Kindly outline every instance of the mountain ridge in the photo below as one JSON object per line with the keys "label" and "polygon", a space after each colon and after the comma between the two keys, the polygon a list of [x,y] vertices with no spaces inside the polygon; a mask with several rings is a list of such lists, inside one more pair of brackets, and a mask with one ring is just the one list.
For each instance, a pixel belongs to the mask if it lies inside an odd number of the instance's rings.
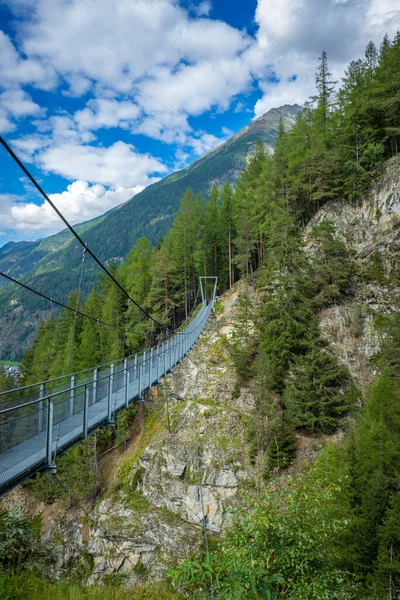
{"label": "mountain ridge", "polygon": [[[254,120],[226,141],[186,167],[152,184],[126,202],[89,221],[78,224],[75,228],[95,254],[106,263],[113,259],[119,260],[125,257],[136,241],[145,234],[153,245],[170,227],[178,209],[181,198],[188,187],[207,196],[213,184],[221,185],[226,179],[233,184],[246,164],[247,157],[260,138],[266,146],[273,147],[281,119],[286,129],[291,127],[301,107],[297,105],[285,105],[271,110]],[[70,291],[77,288],[82,254],[82,248],[67,228],[60,232],[26,246],[16,248],[4,253],[0,252],[0,270],[27,283],[36,289],[63,302]],[[0,324],[5,334],[4,339],[0,341],[0,358],[19,358],[25,346],[32,341],[39,322],[48,312],[49,308],[39,298],[28,298],[28,292],[16,290],[14,285],[8,283],[0,282]],[[99,269],[90,261],[86,261],[82,292],[84,297],[95,283]],[[22,322],[30,333],[24,338]]]}

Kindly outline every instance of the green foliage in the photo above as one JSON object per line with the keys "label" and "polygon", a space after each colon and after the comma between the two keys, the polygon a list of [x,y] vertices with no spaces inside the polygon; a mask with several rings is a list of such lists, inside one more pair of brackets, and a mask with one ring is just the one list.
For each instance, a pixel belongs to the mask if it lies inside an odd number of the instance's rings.
{"label": "green foliage", "polygon": [[326,220],[311,229],[310,238],[317,244],[318,252],[318,259],[314,261],[313,276],[313,290],[314,302],[317,308],[323,308],[341,300],[344,296],[349,295],[352,275],[352,265],[345,244],[335,236],[334,226]]}
{"label": "green foliage", "polygon": [[[81,500],[88,500],[92,499],[96,496],[99,489],[99,477],[97,465],[97,431],[86,440],[71,448],[62,456],[57,461],[58,476],[63,483],[73,494],[77,498]],[[65,494],[52,475],[48,474],[38,473],[35,478],[29,480],[24,484],[31,489],[36,499],[43,502],[50,503],[54,502],[58,497],[65,497]]]}
{"label": "green foliage", "polygon": [[289,422],[296,426],[312,433],[321,431],[328,432],[334,431],[338,426],[341,418],[348,411],[349,407],[346,402],[346,398],[340,389],[346,385],[349,377],[347,370],[338,364],[337,359],[318,347],[313,347],[306,355],[296,357],[290,368],[290,373],[287,379],[283,399],[286,410],[286,417]]}
{"label": "green foliage", "polygon": [[275,426],[271,434],[271,439],[269,443],[268,450],[267,476],[274,472],[285,469],[291,465],[296,456],[296,451],[297,447],[295,438],[283,423],[278,424],[280,425]]}
{"label": "green foliage", "polygon": [[203,561],[187,560],[170,573],[171,581],[180,589],[185,582],[190,591],[193,585],[202,592],[202,597],[209,597],[210,589],[216,599],[225,600],[257,599],[276,600],[282,597],[277,589],[283,582],[283,578],[278,575],[269,573],[264,567],[254,567],[250,571],[248,566],[229,556],[219,556],[211,554]]}
{"label": "green foliage", "polygon": [[[11,575],[0,571],[0,599],[5,600],[42,600],[183,600],[182,595],[175,592],[166,580],[152,585],[137,585],[134,589],[124,588],[120,585],[122,577],[112,579],[108,584],[100,586],[86,586],[74,583],[67,580],[61,580],[52,584],[39,575],[31,572],[18,572]],[[188,600],[195,600],[195,596],[184,597]]]}
{"label": "green foliage", "polygon": [[239,296],[237,313],[234,324],[234,329],[230,346],[230,350],[233,358],[237,373],[241,377],[247,378],[251,376],[251,365],[255,356],[257,341],[256,337],[257,333],[254,322],[255,312],[255,306],[248,290]]}
{"label": "green foliage", "polygon": [[14,569],[20,566],[26,568],[34,564],[43,566],[47,563],[52,560],[51,550],[52,546],[47,543],[43,543],[40,537],[40,518],[38,517],[31,519],[16,506],[11,512],[3,512],[0,516],[0,567],[7,569]]}
{"label": "green foliage", "polygon": [[[347,533],[350,525],[345,510],[345,503],[340,497],[346,487],[346,474],[339,467],[342,455],[338,449],[333,448],[327,450],[314,467],[309,470],[306,478],[292,477],[281,478],[275,485],[271,484],[249,508],[237,511],[235,520],[217,554],[211,554],[209,560],[187,561],[171,574],[177,585],[186,582],[186,589],[200,588],[206,598],[212,581],[217,598],[296,598],[304,600],[347,600],[355,595],[358,588],[356,580],[340,566],[340,558],[335,542]],[[273,572],[281,575],[270,577]]]}

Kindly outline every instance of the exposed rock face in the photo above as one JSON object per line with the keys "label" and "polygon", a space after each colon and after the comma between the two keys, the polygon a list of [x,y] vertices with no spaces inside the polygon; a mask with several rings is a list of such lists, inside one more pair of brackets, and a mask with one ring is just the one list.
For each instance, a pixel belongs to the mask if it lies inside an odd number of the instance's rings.
{"label": "exposed rock face", "polygon": [[[91,510],[97,525],[89,521],[76,509],[65,511],[26,503],[27,512],[43,512],[43,536],[60,544],[56,570],[60,574],[77,565],[88,568],[85,556],[90,555],[93,562],[90,581],[100,581],[107,575],[125,572],[130,584],[159,579],[178,562],[190,556],[203,545],[203,508],[208,508],[207,527],[210,534],[222,535],[231,518],[231,508],[243,503],[242,495],[253,490],[260,477],[257,467],[250,463],[248,433],[254,405],[251,386],[237,389],[237,379],[229,351],[237,300],[244,287],[240,284],[223,298],[223,306],[217,308],[201,338],[189,355],[164,381],[161,389],[153,390],[153,403],[156,407],[155,418],[147,421],[141,434],[118,460],[119,466],[108,489],[104,490],[101,502]],[[374,374],[372,359],[381,349],[383,332],[379,326],[383,318],[396,312],[400,304],[400,156],[388,162],[387,170],[366,199],[358,204],[329,203],[319,212],[305,232],[323,220],[330,220],[354,257],[355,275],[353,285],[346,301],[320,312],[320,327],[332,350],[348,368],[362,389],[366,389]],[[314,440],[298,435],[298,461],[293,468],[316,451]],[[319,251],[310,242],[306,249],[311,256]],[[13,498],[19,498],[17,489]]]}
{"label": "exposed rock face", "polygon": [[167,377],[166,386],[171,389],[172,397],[184,399],[175,401],[171,408],[169,432],[163,430],[143,452],[137,467],[142,473],[140,489],[154,504],[167,508],[191,523],[199,525],[202,518],[202,494],[204,506],[209,508],[208,527],[211,532],[220,535],[230,518],[229,508],[239,502],[238,491],[255,484],[255,476],[248,457],[248,445],[245,438],[245,430],[253,405],[250,389],[242,389],[235,394],[236,377],[228,347],[228,339],[232,334],[235,305],[238,294],[237,290],[226,297],[224,304],[224,312],[212,319],[205,334],[187,358],[176,368],[174,376]]}
{"label": "exposed rock face", "polygon": [[208,507],[207,526],[210,534],[221,535],[231,518],[230,507],[240,504],[240,492],[253,487],[258,477],[250,463],[245,431],[254,404],[250,388],[236,389],[236,377],[228,346],[228,340],[232,333],[237,300],[242,290],[241,284],[224,298],[224,305],[211,318],[203,335],[189,355],[164,381],[161,391],[153,390],[153,403],[161,402],[162,406],[153,427],[144,432],[145,442],[125,459],[117,479],[129,468],[127,480],[115,500],[115,491],[99,505],[96,513],[100,527],[128,554],[129,560],[117,552],[111,543],[105,539],[102,530],[91,528],[88,549],[93,554],[95,566],[90,581],[96,580],[107,574],[123,571],[127,572],[131,583],[142,581],[150,572],[152,580],[159,578],[178,561],[190,556],[203,545],[203,509]]}
{"label": "exposed rock face", "polygon": [[[382,336],[379,326],[382,317],[394,314],[400,306],[400,154],[388,161],[385,172],[376,183],[369,194],[360,203],[336,202],[327,203],[306,228],[306,236],[311,227],[325,220],[332,222],[338,235],[346,244],[353,256],[356,274],[354,282],[354,296],[344,304],[332,307],[322,312],[320,322],[322,332],[329,341],[333,350],[341,359],[365,391],[375,373],[370,361],[381,350]],[[311,255],[318,250],[309,244],[308,249]]]}
{"label": "exposed rock face", "polygon": [[[94,557],[94,569],[89,581],[94,582],[100,580],[103,576],[112,573],[127,572],[130,585],[135,585],[146,579],[149,574],[152,581],[158,580],[164,575],[166,571],[201,547],[201,537],[196,529],[189,525],[172,513],[149,506],[145,512],[138,512],[136,508],[127,508],[124,498],[119,501],[108,499],[101,502],[97,510],[99,528],[92,529],[88,546],[88,550]],[[106,531],[107,537],[103,536]],[[118,551],[116,545],[122,552]]]}

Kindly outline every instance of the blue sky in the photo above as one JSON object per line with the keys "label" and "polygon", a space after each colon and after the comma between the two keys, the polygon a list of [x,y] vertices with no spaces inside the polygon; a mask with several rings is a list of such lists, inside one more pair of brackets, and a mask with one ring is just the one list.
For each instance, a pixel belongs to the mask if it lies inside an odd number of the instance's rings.
{"label": "blue sky", "polygon": [[[0,0],[0,132],[43,184],[45,189],[72,223],[81,222],[94,217],[125,201],[149,184],[196,159],[272,107],[303,102],[313,93],[315,67],[322,49],[326,50],[335,79],[340,79],[349,61],[362,55],[369,39],[379,44],[386,31],[392,37],[400,27],[400,10],[398,0],[180,0]],[[2,149],[0,155],[0,247],[9,240],[36,239],[63,229],[59,219],[34,191]]]}

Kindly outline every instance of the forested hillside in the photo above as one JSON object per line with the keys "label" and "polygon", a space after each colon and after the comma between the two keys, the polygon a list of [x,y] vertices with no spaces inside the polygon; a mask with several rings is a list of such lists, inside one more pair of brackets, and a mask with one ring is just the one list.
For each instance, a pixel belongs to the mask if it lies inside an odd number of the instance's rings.
{"label": "forested hillside", "polygon": [[[213,597],[223,599],[272,598],[308,600],[335,599],[383,600],[397,597],[400,591],[399,472],[400,457],[399,370],[400,325],[394,314],[400,304],[396,296],[384,313],[374,312],[375,326],[380,328],[382,346],[374,361],[375,379],[366,394],[320,331],[320,312],[350,301],[362,279],[378,284],[389,277],[381,257],[374,258],[368,268],[360,268],[360,257],[328,219],[306,226],[322,208],[338,201],[353,208],[384,175],[386,161],[398,153],[400,141],[400,33],[391,41],[385,37],[378,51],[370,42],[362,59],[352,62],[337,93],[329,71],[326,52],[322,52],[316,74],[316,94],[287,133],[281,123],[272,157],[260,142],[233,189],[229,181],[213,187],[207,200],[187,189],[171,228],[153,249],[148,239],[140,238],[121,265],[110,267],[129,292],[164,325],[173,330],[190,315],[196,304],[199,275],[218,275],[219,293],[226,292],[242,277],[246,288],[239,298],[232,336],[226,343],[236,371],[236,387],[231,396],[232,406],[243,385],[254,398],[253,419],[245,420],[249,457],[259,476],[242,508],[236,508],[235,518],[223,541],[173,569],[169,576],[179,597],[197,599]],[[35,381],[121,357],[151,343],[160,333],[106,281],[101,279],[82,305],[75,292],[68,301],[94,316],[139,332],[134,336],[65,314],[43,321],[33,346],[24,354],[23,365],[26,383]],[[80,445],[65,456],[62,472],[76,493],[97,494],[82,481],[97,450],[85,453]],[[122,473],[118,492],[135,502],[140,497],[143,474],[130,463]],[[299,440],[312,440],[310,459],[287,471],[299,453]],[[32,485],[42,497],[55,497],[51,481],[41,478]],[[0,553],[3,570],[15,569],[19,561]],[[351,324],[356,338],[361,319],[355,315]],[[227,452],[234,440],[226,437],[220,447]],[[3,517],[0,542],[6,538],[7,519]],[[12,577],[4,575],[4,590],[13,585]],[[192,473],[184,473],[188,485],[195,486]],[[398,214],[391,226],[396,234],[400,221]],[[392,247],[396,272],[399,249]],[[149,588],[147,598],[161,597]],[[21,588],[29,577],[21,573]],[[75,471],[71,465],[80,462],[81,468]],[[200,456],[205,442],[198,444]]]}
{"label": "forested hillside", "polygon": [[[153,246],[167,232],[178,210],[180,200],[188,186],[195,192],[207,196],[214,184],[219,185],[226,181],[234,183],[246,164],[246,157],[253,152],[257,140],[261,139],[267,146],[272,147],[276,139],[279,121],[288,129],[293,125],[295,116],[300,108],[296,105],[273,109],[236,134],[230,139],[186,168],[148,187],[129,201],[98,218],[77,226],[77,230],[91,249],[104,261],[115,259],[118,263],[126,257],[133,244],[144,234]],[[77,286],[80,274],[81,248],[68,229],[43,240],[25,245],[8,248],[0,254],[0,270],[31,284],[40,291],[57,290],[56,298],[61,301],[65,300],[70,290]],[[26,344],[32,342],[38,324],[49,308],[40,300],[10,286],[3,278],[0,282],[0,323],[6,334],[6,341],[0,340],[0,358],[19,358]],[[98,272],[93,262],[87,261],[83,279],[83,291],[85,298],[95,283]]]}

